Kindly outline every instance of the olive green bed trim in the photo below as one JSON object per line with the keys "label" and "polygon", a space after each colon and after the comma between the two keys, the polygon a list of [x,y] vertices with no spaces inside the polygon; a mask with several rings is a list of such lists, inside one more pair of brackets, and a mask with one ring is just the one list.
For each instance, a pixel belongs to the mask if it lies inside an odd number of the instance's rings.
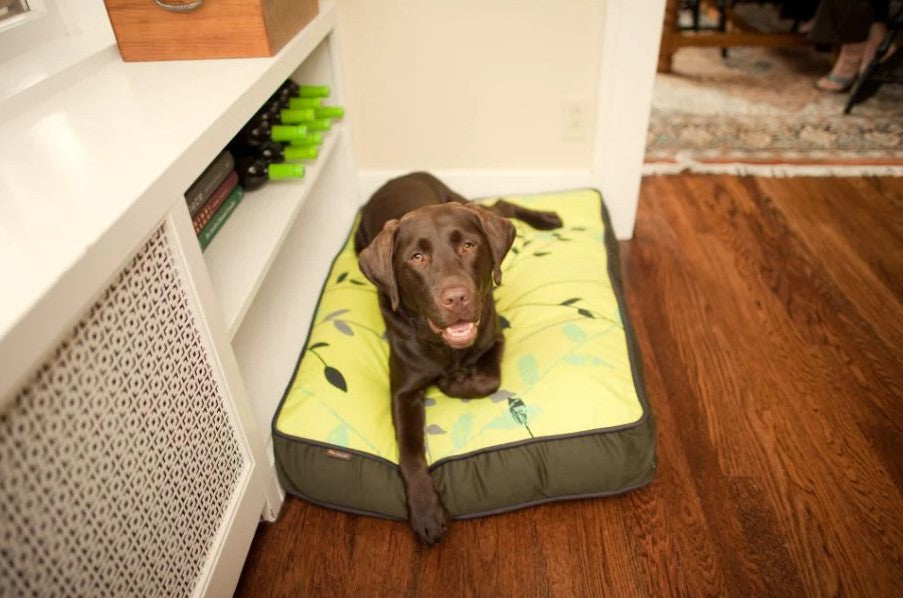
{"label": "olive green bed trim", "polygon": [[[608,280],[614,296],[627,357],[624,366],[605,364],[603,359],[594,359],[609,368],[625,367],[629,386],[624,411],[617,424],[559,433],[525,434],[508,430],[509,437],[496,444],[462,446],[460,433],[454,440],[458,451],[448,443],[431,462],[430,472],[446,508],[454,519],[480,517],[553,501],[612,495],[645,486],[655,476],[655,422],[645,394],[641,360],[624,301],[617,245],[602,197],[596,190],[580,190],[540,196],[510,197],[505,199],[540,209],[554,209],[548,202],[594,202],[597,222],[601,216]],[[305,401],[327,390],[335,395],[324,400],[329,409],[352,393],[353,375],[342,374],[320,355],[308,355],[330,344],[312,337],[316,323],[326,323],[337,310],[324,302],[324,294],[337,277],[364,279],[357,271],[345,276],[348,269],[347,243],[337,256],[320,298],[308,338],[272,424],[277,473],[285,491],[319,505],[360,514],[406,520],[405,496],[398,468],[388,448],[369,450],[349,439],[348,429],[355,433],[355,426],[343,424],[330,430],[291,433],[292,426],[304,421],[305,410]],[[502,408],[507,404],[515,424],[545,417],[538,396],[525,393],[526,409],[517,391],[492,398]],[[372,324],[367,335],[373,348],[385,342]],[[337,325],[339,340],[352,335],[349,324]],[[432,403],[458,401],[430,392]],[[305,353],[314,364],[301,373]],[[288,400],[295,414],[282,414]],[[587,362],[588,356],[579,355],[569,361]],[[450,437],[453,430],[437,427],[441,434]],[[482,428],[504,427],[491,422]],[[374,291],[372,304],[378,314]],[[629,406],[633,400],[637,406],[632,412]],[[574,335],[574,330],[564,330],[565,335]],[[386,410],[390,397],[385,391]]]}

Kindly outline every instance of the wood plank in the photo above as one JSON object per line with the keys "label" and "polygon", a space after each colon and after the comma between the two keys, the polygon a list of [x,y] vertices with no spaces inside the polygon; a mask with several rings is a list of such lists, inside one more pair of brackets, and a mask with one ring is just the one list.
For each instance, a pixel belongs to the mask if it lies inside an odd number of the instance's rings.
{"label": "wood plank", "polygon": [[899,337],[903,304],[897,286],[903,277],[899,223],[903,217],[903,179],[777,179],[685,174],[644,179],[634,240],[620,244],[627,300],[644,359],[647,389],[658,423],[658,468],[656,480],[646,488],[619,497],[554,504],[474,521],[455,522],[443,544],[431,549],[420,548],[405,524],[343,514],[289,499],[278,523],[261,525],[236,595],[526,595],[533,596],[792,595],[903,595],[903,375]]}

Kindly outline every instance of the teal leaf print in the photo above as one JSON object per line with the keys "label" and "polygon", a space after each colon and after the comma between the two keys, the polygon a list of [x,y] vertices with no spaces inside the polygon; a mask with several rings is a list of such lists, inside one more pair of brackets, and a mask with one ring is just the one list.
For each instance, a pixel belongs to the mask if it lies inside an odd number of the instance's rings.
{"label": "teal leaf print", "polygon": [[344,447],[349,447],[349,440],[348,427],[344,422],[330,432],[326,439],[327,443]]}
{"label": "teal leaf print", "polygon": [[458,419],[452,427],[452,441],[454,449],[458,449],[466,445],[471,433],[473,421],[473,415],[470,413],[466,413],[461,416]]}
{"label": "teal leaf print", "polygon": [[570,354],[563,357],[562,360],[573,365],[590,365],[595,366],[604,365],[611,367],[610,365],[601,358],[597,356],[586,354]]}
{"label": "teal leaf print", "polygon": [[327,380],[334,386],[344,392],[347,392],[347,384],[341,372],[334,367],[326,365],[324,368],[324,374]]}
{"label": "teal leaf print", "polygon": [[585,355],[570,354],[563,357],[563,361],[572,365],[584,365],[590,362],[589,356]]}
{"label": "teal leaf print", "polygon": [[442,428],[436,424],[430,424],[425,430],[427,434],[439,435],[440,434],[446,434],[447,432]]}
{"label": "teal leaf print", "polygon": [[533,354],[528,354],[521,357],[518,362],[518,370],[521,378],[526,385],[531,386],[537,382],[539,378],[537,360]]}
{"label": "teal leaf print", "polygon": [[323,321],[329,321],[337,317],[338,316],[348,312],[350,310],[346,308],[347,309],[341,309],[333,312],[326,316]]}
{"label": "teal leaf print", "polygon": [[560,305],[565,306],[569,306],[581,300],[582,299],[578,297],[576,298],[571,298],[564,301],[560,303]]}
{"label": "teal leaf print", "polygon": [[570,322],[561,327],[565,336],[571,341],[578,344],[586,341],[588,337],[584,331],[576,323]]}
{"label": "teal leaf print", "polygon": [[336,328],[341,332],[346,335],[350,336],[354,336],[354,333],[352,329],[348,324],[348,323],[343,320],[334,320],[333,323]]}

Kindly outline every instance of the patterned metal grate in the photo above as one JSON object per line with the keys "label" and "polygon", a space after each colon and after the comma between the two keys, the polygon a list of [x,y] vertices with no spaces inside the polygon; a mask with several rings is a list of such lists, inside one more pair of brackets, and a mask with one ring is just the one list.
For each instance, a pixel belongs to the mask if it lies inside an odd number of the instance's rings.
{"label": "patterned metal grate", "polygon": [[155,596],[191,594],[210,552],[214,539],[247,462],[232,423],[182,279],[162,226],[16,396],[5,413],[0,414],[0,595],[81,596]]}

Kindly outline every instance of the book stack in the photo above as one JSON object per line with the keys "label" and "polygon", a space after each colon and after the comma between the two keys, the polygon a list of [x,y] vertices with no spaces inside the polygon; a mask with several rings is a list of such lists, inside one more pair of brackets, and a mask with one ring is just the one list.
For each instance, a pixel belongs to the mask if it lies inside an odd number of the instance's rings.
{"label": "book stack", "polygon": [[239,179],[235,169],[234,159],[230,152],[222,151],[185,193],[186,200],[195,231],[198,237],[202,250],[206,248],[242,199],[244,194],[243,188],[238,185]]}

